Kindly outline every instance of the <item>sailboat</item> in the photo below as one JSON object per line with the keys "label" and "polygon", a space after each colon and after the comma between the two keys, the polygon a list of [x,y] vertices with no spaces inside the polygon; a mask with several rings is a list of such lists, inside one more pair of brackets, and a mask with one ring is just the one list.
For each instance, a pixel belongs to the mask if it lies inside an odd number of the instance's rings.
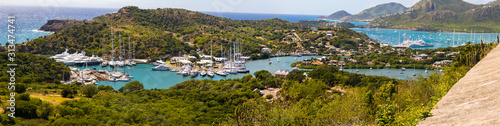
{"label": "sailboat", "polygon": [[119,56],[119,60],[117,61],[115,61],[115,65],[121,67],[123,67],[124,63],[122,60],[123,56],[122,58],[122,43],[121,36],[121,32],[119,32],[119,53],[120,51]]}
{"label": "sailboat", "polygon": [[[101,67],[106,67],[108,64],[109,63],[105,60],[101,63]],[[104,57],[105,49],[105,44],[103,40],[102,42],[103,49],[102,52],[102,57]],[[104,37],[103,36],[103,38],[104,38]]]}
{"label": "sailboat", "polygon": [[207,71],[206,75],[208,75],[208,76],[213,78],[214,76],[214,72],[213,74],[212,69],[208,70],[210,71]]}
{"label": "sailboat", "polygon": [[113,50],[110,50],[112,54],[111,61],[109,61],[108,65],[111,67],[115,67],[116,63],[115,65],[114,57],[115,59],[114,54],[115,50],[114,49],[114,44],[113,40],[114,40],[113,36],[112,21],[111,24],[111,28],[110,26],[111,30],[111,45],[112,43],[111,48]]}
{"label": "sailboat", "polygon": [[[240,67],[239,69],[237,69],[238,74],[239,73],[247,73],[251,72],[246,68],[246,61],[242,58],[241,57],[242,54],[240,50],[241,46],[240,47],[241,40],[239,40],[237,45],[238,45],[237,47],[238,51],[237,51],[239,55],[238,56],[238,62],[236,62],[240,64]],[[243,66],[242,68],[241,66],[242,64]]]}
{"label": "sailboat", "polygon": [[415,66],[414,64],[414,69],[413,76],[416,76],[415,70]]}
{"label": "sailboat", "polygon": [[426,67],[425,73],[428,73],[428,71]]}
{"label": "sailboat", "polygon": [[208,76],[213,78],[214,77],[213,68],[213,63],[212,48],[212,40],[211,43],[211,49],[210,47],[211,51],[210,54],[211,62],[210,69],[206,72],[206,76],[207,74]]}
{"label": "sailboat", "polygon": [[276,58],[277,62],[279,62],[279,57],[281,52],[279,50],[278,55]]}
{"label": "sailboat", "polygon": [[[232,50],[230,46],[229,54],[230,52],[230,56],[229,69],[225,71],[230,74],[237,74],[237,71],[235,69],[236,67],[234,63],[235,57],[235,55],[233,54],[231,56],[231,50]],[[235,48],[233,48],[233,53],[234,53]],[[231,61],[231,57],[233,57],[232,59]]]}
{"label": "sailboat", "polygon": [[203,69],[200,73],[200,77],[201,76],[203,77],[207,75],[206,71],[204,70]]}
{"label": "sailboat", "polygon": [[217,71],[216,74],[220,76],[226,76],[227,74],[225,71],[221,70],[219,71]]}
{"label": "sailboat", "polygon": [[360,72],[359,71],[357,67],[357,61],[356,63],[356,72]]}

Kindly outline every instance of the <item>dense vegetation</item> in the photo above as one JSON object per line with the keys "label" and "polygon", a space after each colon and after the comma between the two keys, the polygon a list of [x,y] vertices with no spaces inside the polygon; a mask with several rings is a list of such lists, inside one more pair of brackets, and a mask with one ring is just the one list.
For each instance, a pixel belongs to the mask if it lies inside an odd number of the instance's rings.
{"label": "dense vegetation", "polygon": [[477,5],[466,2],[462,0],[422,0],[404,12],[379,18],[370,23],[371,26],[375,26],[383,28],[404,29],[432,31],[447,31],[470,32],[471,29],[477,32],[498,32],[500,29],[498,21],[500,16],[500,7],[498,4],[494,3],[482,5]]}
{"label": "dense vegetation", "polygon": [[390,3],[382,4],[366,9],[359,13],[354,15],[344,17],[339,20],[346,21],[370,21],[376,18],[387,15],[393,14],[404,11],[405,10],[409,8],[407,8],[401,4],[393,2]]}
{"label": "dense vegetation", "polygon": [[16,82],[31,83],[41,82],[54,83],[58,83],[64,78],[69,80],[70,75],[70,71],[68,67],[60,63],[55,62],[55,60],[47,57],[37,56],[33,54],[25,53],[15,53],[15,62],[10,62],[8,57],[8,53],[2,52],[0,55],[0,64],[2,64],[0,67],[1,72],[0,73],[0,82],[6,82],[10,81],[10,77],[7,71],[9,71],[11,67],[9,67],[5,64],[16,64],[19,66],[15,67],[16,75]]}
{"label": "dense vegetation", "polygon": [[[433,66],[437,61],[452,60],[455,55],[446,55],[465,49],[465,46],[461,46],[457,47],[452,47],[433,49],[413,49],[409,48],[404,50],[386,51],[393,49],[383,48],[387,50],[380,50],[384,53],[379,53],[378,51],[370,52],[372,53],[357,52],[353,54],[348,57],[341,58],[341,55],[330,56],[325,59],[321,59],[321,60],[313,58],[306,61],[299,61],[292,64],[292,67],[296,66],[300,68],[311,69],[322,64],[328,64],[332,63],[335,65],[338,61],[343,62],[343,68],[347,68],[351,69],[356,68],[371,68],[375,69],[392,68],[399,68],[403,67],[407,68],[426,69],[440,69],[443,67],[451,65],[452,64],[438,64],[442,66],[440,67]],[[428,58],[424,60],[417,60],[413,59],[420,54],[424,54],[428,55]]]}
{"label": "dense vegetation", "polygon": [[[300,25],[283,20],[278,19],[256,20],[233,20],[192,11],[180,9],[141,9],[131,6],[122,8],[116,13],[99,16],[83,24],[67,28],[48,36],[42,37],[29,41],[24,45],[18,45],[21,52],[27,52],[37,54],[54,54],[63,52],[66,47],[72,52],[84,50],[89,55],[94,54],[99,55],[103,54],[110,55],[111,45],[110,27],[112,22],[114,37],[115,58],[119,48],[119,31],[121,33],[124,44],[123,48],[128,51],[128,38],[130,37],[133,47],[136,51],[136,58],[163,58],[180,54],[186,54],[193,50],[199,49],[206,54],[209,54],[210,46],[210,41],[214,41],[213,46],[214,55],[221,56],[220,45],[224,45],[224,52],[228,52],[229,47],[237,40],[242,41],[242,53],[246,55],[255,54],[260,52],[261,44],[271,46],[268,41],[281,40],[289,32],[293,29],[299,32],[303,30],[309,30]],[[104,43],[105,49],[101,50]]]}

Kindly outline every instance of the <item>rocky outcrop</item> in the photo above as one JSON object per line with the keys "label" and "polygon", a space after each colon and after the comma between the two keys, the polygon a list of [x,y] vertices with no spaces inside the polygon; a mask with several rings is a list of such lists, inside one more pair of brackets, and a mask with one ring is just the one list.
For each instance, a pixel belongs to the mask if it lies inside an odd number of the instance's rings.
{"label": "rocky outcrop", "polygon": [[82,24],[86,21],[84,20],[59,20],[55,19],[57,20],[48,20],[46,24],[43,25],[40,29],[40,30],[45,31],[49,31],[53,32],[55,31],[59,31],[65,28],[75,26],[73,25]]}

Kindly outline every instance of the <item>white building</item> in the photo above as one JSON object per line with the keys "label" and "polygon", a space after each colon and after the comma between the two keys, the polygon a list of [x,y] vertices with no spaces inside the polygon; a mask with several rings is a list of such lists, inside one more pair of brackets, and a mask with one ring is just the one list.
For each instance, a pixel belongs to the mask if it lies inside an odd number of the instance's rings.
{"label": "white building", "polygon": [[272,50],[266,47],[264,48],[263,49],[262,47],[261,52],[267,52],[268,53],[272,51]]}

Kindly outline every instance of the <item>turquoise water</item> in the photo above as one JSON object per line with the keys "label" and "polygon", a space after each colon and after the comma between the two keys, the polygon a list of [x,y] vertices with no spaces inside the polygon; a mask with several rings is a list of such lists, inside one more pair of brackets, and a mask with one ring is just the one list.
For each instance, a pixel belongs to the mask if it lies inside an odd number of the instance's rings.
{"label": "turquoise water", "polygon": [[356,69],[346,69],[342,70],[345,71],[353,73],[363,74],[367,75],[384,76],[392,78],[402,79],[406,79],[405,80],[414,78],[413,74],[414,72],[417,76],[420,74],[425,77],[426,76],[432,73],[436,72],[437,71],[429,70],[428,69],[428,73],[425,73],[425,69],[411,69],[407,68],[406,71],[401,72],[401,70],[399,69],[371,69],[373,70],[367,69],[359,69],[358,68],[359,72],[356,72]]}
{"label": "turquoise water", "polygon": [[496,42],[496,37],[500,33],[479,33],[471,34],[469,29],[467,33],[460,33],[456,32],[455,34],[452,32],[437,32],[433,33],[426,31],[414,31],[406,30],[384,29],[362,28],[351,28],[352,30],[361,32],[367,34],[370,38],[378,40],[384,43],[387,43],[391,45],[397,45],[404,40],[403,34],[407,34],[407,38],[416,39],[423,39],[425,42],[434,44],[434,47],[424,47],[427,48],[434,48],[449,47],[453,47],[461,45],[466,44],[467,41],[471,41],[471,43],[480,43],[480,39],[482,38],[484,43]]}
{"label": "turquoise water", "polygon": [[[241,78],[247,74],[230,74],[226,77],[218,76],[217,75],[213,78],[207,77],[203,77],[199,76],[195,78],[192,78],[189,76],[184,77],[173,72],[167,71],[151,71],[152,64],[138,64],[137,66],[129,67],[130,69],[126,68],[127,72],[134,77],[131,81],[137,80],[144,84],[144,89],[150,89],[154,88],[161,89],[161,88],[166,89],[177,84],[187,80],[194,79],[210,79],[217,80],[235,78]],[[272,73],[280,69],[285,69],[292,70],[290,64],[297,61],[302,61],[303,59],[318,58],[322,56],[312,56],[292,57],[288,56],[286,57],[278,57],[280,62],[277,62],[276,58],[271,58],[272,64],[269,64],[268,59],[257,60],[249,61],[247,63],[247,67],[252,75],[254,72],[262,70],[267,70]],[[413,70],[407,70],[404,74],[400,74],[400,69],[375,69],[371,70],[367,69],[359,69],[359,74],[376,75],[381,75],[401,79],[407,79],[412,76]],[[99,81],[97,85],[109,85],[116,89],[118,89],[126,84],[128,82],[117,82]],[[89,66],[90,68],[94,67],[98,69],[113,70],[113,68],[97,66]],[[355,72],[355,69],[345,69],[345,71],[351,72]],[[416,73],[423,73],[425,76],[424,70],[416,70]],[[125,71],[124,68],[119,68],[118,71]],[[430,73],[435,71],[429,71]]]}
{"label": "turquoise water", "polygon": [[90,20],[97,16],[105,14],[111,12],[115,12],[119,9],[86,8],[62,7],[46,7],[8,6],[0,5],[0,17],[2,17],[2,21],[0,21],[0,26],[4,27],[0,32],[0,43],[3,47],[7,41],[7,16],[12,15],[16,16],[16,21],[14,25],[16,30],[15,33],[16,39],[16,43],[21,43],[26,42],[27,39],[31,40],[40,37],[48,35],[53,34],[53,32],[49,32],[39,31],[38,29],[46,23],[47,23],[47,20],[58,19],[63,19]]}
{"label": "turquoise water", "polygon": [[[354,24],[356,26],[360,26],[369,24],[371,22],[348,22]],[[326,19],[325,21],[332,22],[344,22],[342,21],[334,20],[330,20]]]}

